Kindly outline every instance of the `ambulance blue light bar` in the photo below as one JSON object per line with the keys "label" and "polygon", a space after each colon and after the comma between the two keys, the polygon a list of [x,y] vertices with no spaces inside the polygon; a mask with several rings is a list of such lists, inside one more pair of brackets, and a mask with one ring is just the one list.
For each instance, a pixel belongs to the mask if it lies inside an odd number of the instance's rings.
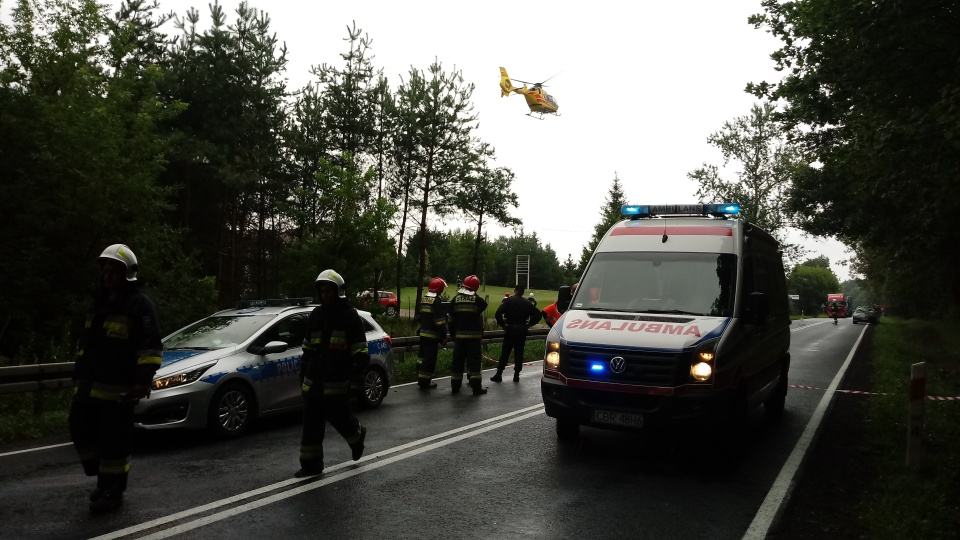
{"label": "ambulance blue light bar", "polygon": [[720,203],[718,204],[699,204],[677,205],[623,205],[621,209],[621,215],[630,217],[634,219],[644,217],[648,217],[660,215],[707,215],[721,217],[738,214],[740,213],[740,205],[736,203]]}

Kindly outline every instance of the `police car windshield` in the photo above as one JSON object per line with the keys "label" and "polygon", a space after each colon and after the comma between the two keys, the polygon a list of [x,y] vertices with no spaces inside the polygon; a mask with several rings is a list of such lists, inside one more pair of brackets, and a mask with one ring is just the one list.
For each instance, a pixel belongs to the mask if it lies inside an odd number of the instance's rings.
{"label": "police car windshield", "polygon": [[735,294],[737,257],[731,254],[636,252],[619,252],[615,253],[598,253],[587,268],[571,304],[572,309],[582,309],[642,313],[699,315],[732,317]]}
{"label": "police car windshield", "polygon": [[209,317],[193,324],[165,338],[163,342],[165,350],[182,349],[193,349],[206,350],[223,348],[238,345],[246,340],[275,317],[260,315],[234,315]]}

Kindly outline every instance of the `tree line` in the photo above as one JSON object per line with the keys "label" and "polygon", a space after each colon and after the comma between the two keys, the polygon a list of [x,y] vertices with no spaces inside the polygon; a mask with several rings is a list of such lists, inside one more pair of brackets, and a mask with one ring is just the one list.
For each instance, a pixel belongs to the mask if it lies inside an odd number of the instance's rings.
{"label": "tree line", "polygon": [[[310,296],[316,273],[329,266],[345,272],[354,291],[424,283],[432,275],[487,274],[491,280],[513,283],[511,248],[532,255],[537,269],[530,286],[557,287],[566,279],[555,254],[533,234],[487,240],[486,228],[491,222],[519,228],[511,169],[496,165],[495,147],[474,135],[478,120],[471,101],[473,85],[438,60],[423,69],[412,66],[395,88],[374,64],[371,39],[354,25],[348,26],[339,65],[315,64],[308,85],[291,89],[286,81],[287,49],[272,30],[269,15],[242,2],[230,16],[215,2],[204,20],[195,8],[184,14],[162,13],[156,0],[125,0],[115,14],[93,0],[17,0],[0,30],[0,237],[0,355],[24,361],[67,355],[98,275],[94,261],[104,247],[117,242],[131,245],[141,262],[140,280],[157,303],[166,329],[173,329],[246,297]],[[431,230],[431,222],[452,216],[473,224],[472,229],[447,233]]]}

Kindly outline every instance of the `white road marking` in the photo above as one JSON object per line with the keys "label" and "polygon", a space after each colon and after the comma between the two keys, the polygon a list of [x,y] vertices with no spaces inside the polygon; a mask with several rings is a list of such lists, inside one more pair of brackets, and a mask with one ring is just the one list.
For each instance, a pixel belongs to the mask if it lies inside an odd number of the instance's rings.
{"label": "white road marking", "polygon": [[866,329],[865,326],[840,369],[827,389],[818,406],[759,509],[743,538],[750,540],[761,540],[765,538],[783,503],[787,500],[793,485],[795,475],[816,435],[827,408],[858,348]]}
{"label": "white road marking", "polygon": [[31,452],[38,451],[72,445],[72,442],[66,442],[68,443],[63,443],[41,447],[31,448],[3,453],[0,453],[0,458],[7,456],[18,454]]}
{"label": "white road marking", "polygon": [[[286,491],[215,514],[143,537],[144,538],[163,538],[227,518],[247,510],[256,508],[369,471],[400,460],[508,425],[543,413],[544,404],[538,404],[418,440],[365,456],[356,462],[345,462],[325,468],[324,475],[362,463],[419,446],[418,448],[376,463],[355,468],[333,476],[325,476],[318,482],[311,482],[301,487]],[[306,482],[309,480],[293,478],[153,520],[96,537],[90,540],[107,540],[116,539],[224,506],[295,484]],[[475,428],[479,429],[424,446],[424,444]]]}

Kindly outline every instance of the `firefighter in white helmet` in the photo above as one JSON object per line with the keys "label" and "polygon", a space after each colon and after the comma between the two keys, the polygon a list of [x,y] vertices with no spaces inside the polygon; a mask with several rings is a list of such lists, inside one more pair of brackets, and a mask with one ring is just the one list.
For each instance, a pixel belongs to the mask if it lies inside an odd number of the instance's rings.
{"label": "firefighter in white helmet", "polygon": [[304,402],[302,436],[299,457],[301,467],[294,476],[303,477],[321,474],[323,469],[323,442],[326,422],[330,423],[351,447],[353,461],[359,460],[363,454],[366,429],[350,412],[349,405],[351,379],[366,368],[370,361],[363,323],[357,311],[346,303],[345,280],[335,270],[329,269],[320,273],[314,282],[321,304],[311,312],[308,330],[303,342],[303,353],[301,361],[302,390]]}
{"label": "firefighter in white helmet", "polygon": [[97,477],[97,486],[90,495],[89,511],[99,513],[117,509],[122,503],[130,465],[133,410],[138,400],[149,395],[153,376],[161,364],[162,348],[156,310],[152,301],[136,288],[138,265],[137,258],[127,245],[115,244],[106,248],[98,258],[101,269],[100,285],[94,296],[93,305],[87,316],[74,371],[75,391],[68,420],[71,437],[86,475]]}

